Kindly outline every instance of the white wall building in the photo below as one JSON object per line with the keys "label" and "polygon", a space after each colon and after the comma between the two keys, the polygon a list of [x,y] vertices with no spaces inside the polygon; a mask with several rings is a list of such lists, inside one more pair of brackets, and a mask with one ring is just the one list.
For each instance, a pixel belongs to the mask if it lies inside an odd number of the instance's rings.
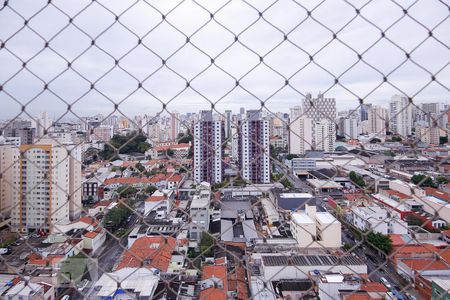
{"label": "white wall building", "polygon": [[211,196],[211,192],[210,185],[204,181],[202,184],[198,186],[196,193],[193,198],[191,202],[190,209],[190,217],[189,228],[190,240],[193,240],[199,242],[201,238],[202,233],[209,230],[210,216],[209,209]]}
{"label": "white wall building", "polygon": [[315,126],[315,139],[314,137],[315,145],[315,150],[320,150],[328,152],[333,152],[335,147],[336,135],[336,126],[334,122],[330,120],[326,119],[322,119],[321,121],[315,123],[314,128]]}
{"label": "white wall building", "polygon": [[341,247],[341,223],[337,220],[328,212],[317,212],[315,206],[305,205],[305,211],[299,212],[295,212],[292,214],[291,225],[291,230],[294,238],[297,240],[299,247],[312,248],[337,248]]}
{"label": "white wall building", "polygon": [[352,207],[352,215],[353,225],[362,231],[370,231],[380,233],[385,235],[390,234],[408,234],[408,226],[406,222],[400,219],[399,215],[392,215],[385,209],[381,207],[377,206],[372,206],[368,207]]}
{"label": "white wall building", "polygon": [[341,131],[343,135],[346,139],[357,139],[359,134],[359,128],[358,119],[350,117],[351,118],[346,118],[342,119],[342,122],[341,127],[342,125]]}
{"label": "white wall building", "polygon": [[404,96],[399,95],[395,95],[391,97],[390,108],[390,131],[391,131],[404,137],[408,136],[412,134],[413,118],[413,106],[409,102],[408,98]]}
{"label": "white wall building", "polygon": [[306,150],[311,150],[312,144],[313,144],[312,127],[313,126],[312,119],[304,116],[295,118],[290,124],[289,139],[289,154],[305,154]]}
{"label": "white wall building", "polygon": [[0,209],[1,217],[5,218],[10,216],[12,208],[13,202],[13,194],[14,174],[18,171],[18,167],[15,162],[19,159],[19,152],[18,148],[14,145],[0,145],[0,174],[3,174],[0,178]]}
{"label": "white wall building", "polygon": [[368,120],[367,133],[372,134],[374,134],[380,136],[385,136],[386,134],[386,126],[388,119],[388,111],[387,109],[380,106],[373,106],[369,109],[368,114]]}

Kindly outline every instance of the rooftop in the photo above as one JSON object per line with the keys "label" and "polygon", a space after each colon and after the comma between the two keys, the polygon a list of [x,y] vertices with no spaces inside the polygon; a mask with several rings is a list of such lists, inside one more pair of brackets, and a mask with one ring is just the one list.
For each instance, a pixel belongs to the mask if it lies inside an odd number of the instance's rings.
{"label": "rooftop", "polygon": [[333,266],[341,264],[342,265],[363,265],[364,263],[357,258],[351,255],[342,256],[328,255],[295,255],[291,256],[277,255],[263,255],[262,258],[265,266],[317,266]]}
{"label": "rooftop", "polygon": [[155,268],[164,272],[166,272],[172,256],[172,253],[175,249],[176,245],[176,241],[173,237],[153,236],[145,236],[137,239],[133,244],[130,249],[126,250],[123,254],[117,267],[117,271],[124,268],[138,268],[142,267],[149,268]]}

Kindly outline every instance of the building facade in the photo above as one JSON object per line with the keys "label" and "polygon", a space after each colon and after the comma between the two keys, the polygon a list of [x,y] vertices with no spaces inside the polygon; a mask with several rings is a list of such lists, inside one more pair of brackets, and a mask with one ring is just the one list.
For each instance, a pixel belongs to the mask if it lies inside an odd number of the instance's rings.
{"label": "building facade", "polygon": [[81,208],[81,164],[77,158],[77,151],[74,145],[72,149],[54,144],[35,144],[33,145],[21,145],[20,150],[20,157],[15,163],[13,194],[12,225],[13,229],[24,232],[42,230],[52,232],[54,223],[67,222],[80,216]]}
{"label": "building facade", "polygon": [[260,110],[248,110],[246,119],[239,122],[239,158],[238,163],[242,178],[247,181],[253,183],[270,183],[270,158],[269,135],[269,121],[262,118]]}
{"label": "building facade", "polygon": [[201,111],[199,120],[194,124],[194,179],[197,183],[208,182],[213,184],[222,182],[224,172],[222,159],[224,152],[224,125],[223,121],[218,121],[213,119],[212,111]]}

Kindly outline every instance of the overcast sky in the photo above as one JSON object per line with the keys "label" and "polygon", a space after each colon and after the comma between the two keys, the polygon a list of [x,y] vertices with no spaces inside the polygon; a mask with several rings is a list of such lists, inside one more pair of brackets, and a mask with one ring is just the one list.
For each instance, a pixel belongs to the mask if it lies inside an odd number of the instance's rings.
{"label": "overcast sky", "polygon": [[[393,2],[385,0],[348,2],[360,9],[360,17],[346,1],[328,0],[313,10],[321,1],[268,1],[262,0],[236,1],[160,1],[98,0],[94,2],[81,0],[53,0],[49,6],[46,1],[13,0],[0,10],[0,39],[5,45],[0,51],[0,84],[4,87],[0,94],[0,118],[12,118],[21,112],[21,105],[26,105],[26,111],[34,116],[46,110],[53,119],[67,112],[67,103],[72,105],[73,112],[78,116],[114,113],[114,103],[120,103],[119,110],[128,116],[139,114],[154,114],[162,110],[162,103],[166,103],[169,111],[187,112],[210,108],[212,102],[218,110],[261,107],[261,100],[270,111],[288,111],[290,107],[300,104],[304,94],[326,91],[325,96],[337,98],[338,110],[358,107],[358,98],[363,98],[365,102],[386,105],[393,94],[405,93],[419,103],[435,101],[450,103],[450,49],[449,1],[422,0]],[[406,60],[405,51],[411,53],[412,62]],[[399,20],[404,14],[402,5],[411,17],[407,16]],[[384,83],[382,74],[386,75],[390,84]],[[438,82],[430,83],[432,73]],[[427,28],[432,29],[433,37],[429,37]],[[381,38],[381,30],[386,30],[385,38]],[[335,77],[339,77],[339,85],[335,85]],[[362,55],[362,60],[358,61],[358,53]],[[45,39],[50,43],[45,49]],[[312,10],[310,18],[306,10]],[[334,41],[332,31],[337,33]],[[74,118],[69,112],[66,117]]]}

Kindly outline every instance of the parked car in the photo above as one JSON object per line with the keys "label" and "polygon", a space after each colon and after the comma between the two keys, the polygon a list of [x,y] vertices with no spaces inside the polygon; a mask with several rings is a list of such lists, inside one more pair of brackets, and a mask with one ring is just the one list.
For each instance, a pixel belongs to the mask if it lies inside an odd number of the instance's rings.
{"label": "parked car", "polygon": [[69,295],[65,295],[60,299],[63,300],[69,300],[70,298],[70,296]]}
{"label": "parked car", "polygon": [[11,249],[9,248],[0,248],[0,255],[7,255],[11,253]]}
{"label": "parked car", "polygon": [[380,279],[381,283],[383,283],[386,287],[387,288],[390,290],[392,287],[392,286],[386,278],[382,277]]}
{"label": "parked car", "polygon": [[78,287],[78,291],[83,291],[87,286],[89,282],[89,280],[85,279],[84,280],[80,282],[77,286]]}

